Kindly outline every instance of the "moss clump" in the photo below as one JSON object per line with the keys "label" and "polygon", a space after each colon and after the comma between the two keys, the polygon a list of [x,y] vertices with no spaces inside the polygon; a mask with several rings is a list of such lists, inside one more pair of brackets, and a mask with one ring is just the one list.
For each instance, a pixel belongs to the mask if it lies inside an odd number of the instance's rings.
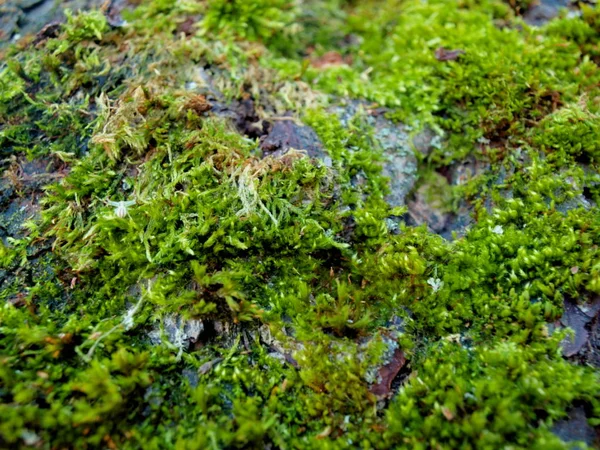
{"label": "moss clump", "polygon": [[[112,28],[101,11],[70,16],[54,36],[12,47],[0,72],[0,143],[10,184],[31,182],[16,169],[28,157],[64,164],[60,179],[44,186],[40,213],[20,229],[0,227],[0,325],[0,443],[5,447],[150,448],[441,448],[568,447],[551,430],[575,406],[584,407],[590,427],[600,424],[600,393],[597,369],[565,359],[560,350],[565,331],[553,331],[566,301],[577,297],[584,308],[600,293],[600,239],[597,104],[596,10],[585,7],[581,18],[561,17],[542,28],[528,28],[506,2],[288,1],[210,2],[144,1],[133,11],[123,13],[129,24]],[[382,147],[380,135],[396,131],[369,126],[375,114],[402,121],[416,133],[426,125],[443,139],[422,154],[413,194],[428,186],[425,201],[441,204],[443,214],[467,208],[472,223],[449,240],[403,221],[407,207],[391,208],[385,200],[390,188],[381,170],[391,149]],[[273,133],[277,120],[309,125],[319,138],[309,157],[305,149],[266,148],[257,137]],[[478,160],[487,170],[465,179],[453,176],[457,164]]]}
{"label": "moss clump", "polygon": [[[558,341],[553,345],[533,345],[524,347],[511,343],[502,343],[493,347],[479,346],[470,350],[456,342],[442,342],[426,355],[420,372],[403,387],[387,412],[390,426],[386,434],[393,441],[417,448],[433,447],[439,445],[446,447],[495,448],[511,445],[519,447],[562,447],[562,442],[547,431],[554,415],[574,400],[573,393],[579,391],[579,400],[591,400],[595,395],[596,378],[582,369],[575,373],[567,361],[556,362]],[[528,404],[527,408],[513,408],[524,403]],[[536,423],[535,429],[523,425]],[[557,382],[565,384],[557,390]],[[438,386],[434,391],[428,388],[433,385]]]}
{"label": "moss clump", "polygon": [[598,134],[598,120],[595,114],[589,111],[585,103],[585,99],[582,99],[583,104],[572,104],[558,110],[544,119],[540,125],[539,131],[536,137],[536,144],[548,152],[552,158],[565,154],[572,158],[586,162],[596,163],[600,155],[599,147],[596,138]]}
{"label": "moss clump", "polygon": [[293,34],[292,26],[299,13],[297,6],[284,0],[266,0],[249,3],[241,1],[232,1],[214,0],[207,3],[207,11],[203,23],[207,30],[226,33],[235,35],[242,39],[247,38],[251,40],[271,40],[276,34],[278,38],[282,38],[286,35],[282,31],[288,31],[290,35]]}

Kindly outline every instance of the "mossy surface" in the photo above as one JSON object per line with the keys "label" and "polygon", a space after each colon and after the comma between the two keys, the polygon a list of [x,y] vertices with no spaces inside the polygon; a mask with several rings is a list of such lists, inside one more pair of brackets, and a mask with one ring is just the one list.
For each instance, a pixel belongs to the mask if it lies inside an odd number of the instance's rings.
{"label": "mossy surface", "polygon": [[[0,448],[571,448],[552,430],[576,408],[583,408],[589,429],[600,426],[600,389],[595,342],[565,354],[570,330],[561,324],[566,301],[591,315],[600,295],[600,126],[599,13],[588,6],[533,29],[516,14],[527,2],[384,0],[358,2],[338,0],[183,1],[157,0],[123,11],[124,22],[103,10],[76,14],[51,32],[25,38],[5,52],[0,72],[0,152],[3,174],[0,207]],[[416,227],[408,209],[421,201],[442,215],[466,216],[465,223],[441,236],[425,224]],[[394,160],[413,187],[406,206],[388,204],[394,185],[383,173]],[[279,123],[307,148],[276,148],[275,124]],[[423,132],[433,136],[424,150],[417,143]],[[593,338],[597,317],[584,328]]]}

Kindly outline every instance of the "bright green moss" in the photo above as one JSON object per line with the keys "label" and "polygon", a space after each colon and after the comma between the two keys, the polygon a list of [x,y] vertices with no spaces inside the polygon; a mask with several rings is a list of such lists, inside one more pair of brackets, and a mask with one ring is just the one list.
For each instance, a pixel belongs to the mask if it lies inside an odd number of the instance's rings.
{"label": "bright green moss", "polygon": [[[493,20],[509,23],[512,15],[507,7],[497,2],[484,2],[478,6],[456,2],[419,2],[390,0],[374,6],[368,2],[356,7],[349,15],[345,31],[359,35],[362,44],[346,49],[353,65],[338,65],[321,69],[307,68],[303,76],[324,90],[340,95],[363,97],[382,105],[394,107],[393,117],[419,125],[426,123],[452,131],[444,153],[436,152],[429,158],[446,162],[473,152],[473,142],[482,137],[493,140],[515,139],[532,122],[551,112],[557,98],[564,102],[573,100],[598,78],[598,71],[589,65],[587,57],[582,60],[577,44],[554,34],[526,28],[518,30],[515,25],[501,26]],[[437,60],[436,51],[443,49],[461,51],[453,61]]]}
{"label": "bright green moss", "polygon": [[14,249],[0,241],[0,267],[4,269],[9,268],[16,257],[18,253]]}
{"label": "bright green moss", "polygon": [[[577,399],[592,402],[597,410],[597,378],[563,361],[556,349],[558,341],[544,345],[518,346],[513,343],[502,343],[491,349],[481,345],[471,350],[456,342],[443,342],[430,349],[419,372],[402,388],[388,411],[389,429],[385,435],[391,442],[400,443],[411,448],[428,448],[438,446],[446,448],[496,448],[513,445],[519,448],[562,448],[562,442],[548,430],[552,419],[560,417],[565,406]],[[522,409],[513,407],[522,404]]]}
{"label": "bright green moss", "polygon": [[292,2],[284,0],[263,0],[254,2],[213,0],[208,2],[206,15],[202,24],[209,30],[214,30],[218,32],[224,32],[235,35],[240,38],[247,38],[251,40],[270,39],[276,34],[283,39],[288,31],[294,33],[290,30],[298,14],[297,6]]}
{"label": "bright green moss", "polygon": [[[41,217],[26,226],[23,239],[5,238],[0,246],[0,279],[10,270],[20,275],[2,284],[0,320],[0,445],[9,447],[146,448],[476,448],[530,447],[567,448],[550,430],[576,404],[585,406],[591,426],[600,420],[597,370],[562,359],[558,342],[564,333],[550,334],[548,325],[561,317],[564,298],[589,299],[600,291],[600,236],[597,121],[596,10],[584,8],[583,18],[561,18],[538,30],[525,26],[504,2],[331,1],[177,2],[145,2],[127,15],[129,26],[112,29],[100,12],[70,16],[57,37],[31,47],[10,50],[7,64],[0,68],[0,143],[3,155],[58,158],[69,167],[65,177],[44,189]],[[386,159],[366,115],[378,105],[367,103],[355,117],[340,121],[328,107],[343,102],[331,95],[354,97],[388,107],[387,116],[421,128],[425,123],[445,137],[421,162],[418,182],[445,212],[459,205],[472,207],[473,224],[453,241],[401,222],[406,208],[391,208],[384,200],[390,189],[380,170]],[[237,114],[233,100],[252,97],[259,115],[279,118],[289,111],[317,133],[324,148],[321,160],[297,151],[263,158],[258,142],[243,135],[219,113],[202,113],[190,106],[202,93],[228,114]],[[378,401],[371,388],[397,347],[407,359],[402,386],[393,386],[390,402]],[[490,168],[457,186],[438,174],[469,157]],[[317,69],[306,59],[335,49],[350,63]],[[203,321],[197,343],[183,337],[185,320]],[[35,249],[45,240],[53,252],[40,260]],[[443,62],[436,49],[465,51]]]}
{"label": "bright green moss", "polygon": [[[536,143],[549,153],[564,153],[576,159],[588,162],[597,163],[600,156],[600,147],[597,140],[599,132],[598,117],[587,109],[586,105],[574,104],[563,108],[546,117],[540,125],[539,133],[536,137]],[[548,156],[555,158],[552,154]]]}

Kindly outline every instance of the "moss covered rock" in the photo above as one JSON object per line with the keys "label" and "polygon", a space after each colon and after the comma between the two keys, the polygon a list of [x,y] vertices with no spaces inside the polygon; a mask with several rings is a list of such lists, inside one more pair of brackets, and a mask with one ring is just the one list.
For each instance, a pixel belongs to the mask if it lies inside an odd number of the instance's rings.
{"label": "moss covered rock", "polygon": [[600,413],[598,305],[600,292],[599,55],[600,20],[596,8],[581,5],[536,28],[526,22],[530,2],[406,0],[184,1],[156,0],[120,8],[115,4],[73,15],[4,49],[0,72],[0,372],[0,447],[13,448],[566,448],[596,445]]}

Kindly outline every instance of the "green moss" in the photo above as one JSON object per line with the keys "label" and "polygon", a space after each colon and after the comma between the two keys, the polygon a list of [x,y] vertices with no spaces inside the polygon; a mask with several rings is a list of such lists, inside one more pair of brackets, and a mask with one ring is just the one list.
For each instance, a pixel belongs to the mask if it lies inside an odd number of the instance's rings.
{"label": "green moss", "polygon": [[598,120],[595,114],[589,111],[585,105],[573,104],[563,108],[548,116],[541,122],[536,139],[536,144],[548,152],[553,154],[549,156],[554,158],[564,154],[576,159],[588,162],[596,163],[600,157],[600,151],[596,138],[598,134]]}
{"label": "green moss", "polygon": [[279,39],[285,36],[281,31],[291,27],[297,15],[293,3],[282,0],[266,0],[250,3],[239,1],[232,1],[214,0],[208,2],[206,15],[203,21],[204,26],[209,30],[222,31],[235,34],[240,38],[247,38],[252,40],[263,39],[271,39],[277,32]]}
{"label": "green moss", "polygon": [[[526,27],[504,1],[446,2],[391,1],[146,2],[126,15],[130,25],[112,29],[99,11],[69,17],[56,38],[12,50],[0,73],[0,145],[4,156],[59,159],[68,167],[64,178],[45,187],[41,216],[27,225],[23,238],[4,237],[0,246],[0,298],[12,300],[0,309],[0,444],[7,447],[156,448],[372,448],[567,447],[550,430],[575,404],[585,406],[591,426],[600,422],[598,370],[564,360],[560,353],[561,332],[550,336],[549,325],[560,318],[565,298],[589,299],[600,292],[600,236],[597,115],[596,10],[585,7],[582,18],[559,18],[540,30]],[[409,122],[415,132],[426,124],[443,136],[443,142],[420,160],[419,181],[428,201],[448,212],[457,205],[471,208],[473,224],[452,241],[401,221],[406,208],[392,208],[384,201],[390,189],[381,169],[385,160],[365,110],[385,105],[388,118]],[[241,135],[227,115],[236,115],[236,101],[252,97],[260,119],[290,114],[316,131],[324,148],[321,160],[293,150],[284,155],[263,157],[258,141]],[[391,392],[389,402],[376,398],[371,388],[397,347],[407,359],[402,384]],[[456,186],[438,174],[467,159],[479,161],[490,169]],[[352,118],[339,119],[329,106],[342,104],[337,95],[373,102]],[[347,63],[318,68],[308,60],[333,49],[343,54]],[[186,321],[202,321],[203,332],[192,339],[184,336]],[[216,112],[201,112],[191,106],[204,94]],[[464,51],[443,62],[436,49]],[[53,252],[38,259],[41,244]]]}
{"label": "green moss", "polygon": [[[512,343],[503,343],[491,348],[479,346],[471,351],[459,343],[443,342],[430,349],[418,374],[406,383],[388,410],[389,428],[385,436],[392,441],[414,448],[444,447],[495,448],[512,445],[522,448],[562,448],[561,441],[549,431],[553,419],[562,417],[565,406],[576,400],[593,402],[596,409],[596,378],[562,360],[556,349],[558,341],[551,345],[520,347]],[[513,407],[522,404],[522,409]],[[559,389],[557,383],[564,384]]]}

